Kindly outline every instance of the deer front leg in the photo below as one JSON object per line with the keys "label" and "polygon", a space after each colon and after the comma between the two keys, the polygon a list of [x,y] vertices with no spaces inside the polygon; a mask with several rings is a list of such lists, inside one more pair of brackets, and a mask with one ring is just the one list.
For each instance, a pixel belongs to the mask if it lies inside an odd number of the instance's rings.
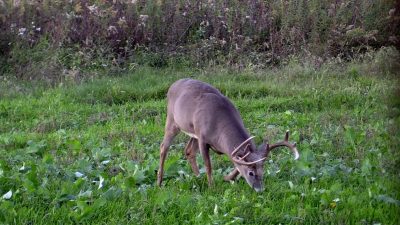
{"label": "deer front leg", "polygon": [[239,172],[235,167],[228,175],[224,176],[224,179],[225,181],[229,181],[234,180],[239,174]]}
{"label": "deer front leg", "polygon": [[196,155],[198,151],[198,142],[196,138],[190,138],[190,139],[186,146],[184,151],[185,153],[186,158],[189,162],[191,166],[193,173],[194,171],[195,176],[199,176],[199,169],[196,160]]}
{"label": "deer front leg", "polygon": [[207,175],[208,183],[209,186],[211,186],[213,185],[212,172],[212,168],[209,153],[209,148],[206,143],[205,143],[201,140],[199,140],[199,148],[204,161]]}

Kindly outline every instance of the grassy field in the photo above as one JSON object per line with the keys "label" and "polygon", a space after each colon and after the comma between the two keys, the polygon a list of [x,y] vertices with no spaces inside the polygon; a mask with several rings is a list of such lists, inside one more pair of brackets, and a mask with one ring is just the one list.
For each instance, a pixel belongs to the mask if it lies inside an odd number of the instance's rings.
{"label": "grassy field", "polygon": [[[312,224],[398,224],[400,220],[400,185],[398,169],[399,157],[399,109],[393,92],[399,83],[395,77],[383,75],[368,75],[354,67],[337,70],[323,69],[316,71],[301,67],[291,66],[275,71],[237,73],[225,70],[205,71],[142,68],[123,76],[102,78],[80,84],[65,84],[52,88],[6,80],[1,80],[0,93],[0,224],[66,224],[73,223],[104,224],[274,224],[281,223]],[[162,189],[155,186],[159,154],[166,114],[165,94],[170,84],[182,77],[191,77],[211,83],[231,99],[238,108],[250,133],[256,136],[257,144],[266,136],[273,142],[281,139],[288,128],[292,133],[291,139],[298,142],[301,158],[295,162],[287,149],[275,151],[266,163],[264,179],[266,190],[257,194],[241,178],[233,183],[224,182],[222,178],[233,167],[227,157],[211,153],[215,186],[208,188],[201,157],[197,157],[202,173],[199,178],[194,177],[183,155],[183,148],[188,138],[181,134],[176,138],[166,162],[165,180]]]}

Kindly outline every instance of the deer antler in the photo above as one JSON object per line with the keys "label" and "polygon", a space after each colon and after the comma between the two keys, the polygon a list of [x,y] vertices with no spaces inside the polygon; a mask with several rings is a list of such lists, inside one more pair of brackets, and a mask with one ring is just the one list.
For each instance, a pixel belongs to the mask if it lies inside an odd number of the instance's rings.
{"label": "deer antler", "polygon": [[251,162],[246,162],[242,160],[242,158],[233,157],[232,160],[237,163],[243,165],[252,165],[265,160],[268,157],[264,157],[255,161]]}
{"label": "deer antler", "polygon": [[243,142],[237,147],[235,148],[231,154],[233,156],[239,151],[241,147],[255,137],[256,136],[252,136],[250,137]]}
{"label": "deer antler", "polygon": [[284,141],[281,141],[276,143],[269,146],[269,149],[267,146],[266,151],[267,153],[273,149],[279,147],[285,146],[287,147],[294,153],[295,157],[294,157],[296,161],[299,157],[299,154],[296,147],[296,142],[292,143],[291,143],[288,141],[289,137],[289,130],[286,131],[286,132]]}
{"label": "deer antler", "polygon": [[[236,154],[237,154],[241,147],[255,137],[253,136],[244,141],[244,142],[234,149],[235,150],[231,153],[232,159],[235,162],[242,165],[252,165],[256,163],[260,162],[266,159],[268,157],[264,157],[255,161],[251,162],[245,162],[243,159],[247,157],[250,153],[251,152],[249,152],[242,157],[239,158]],[[246,148],[247,150],[247,146],[248,146],[247,144]]]}

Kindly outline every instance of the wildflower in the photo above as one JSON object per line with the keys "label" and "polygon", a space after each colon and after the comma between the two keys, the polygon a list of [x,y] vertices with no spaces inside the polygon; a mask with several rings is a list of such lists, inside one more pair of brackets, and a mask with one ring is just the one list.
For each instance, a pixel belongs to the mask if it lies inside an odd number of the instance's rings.
{"label": "wildflower", "polygon": [[200,26],[204,26],[205,27],[209,26],[209,22],[207,21],[202,21],[200,24]]}
{"label": "wildflower", "polygon": [[214,211],[214,215],[217,215],[218,213],[218,206],[219,205],[215,204]]}
{"label": "wildflower", "polygon": [[141,19],[140,26],[145,27],[146,26],[146,22],[149,16],[147,15],[140,15],[139,17],[140,21]]}
{"label": "wildflower", "polygon": [[21,1],[19,0],[15,0],[13,5],[14,7],[18,7],[21,3]]}
{"label": "wildflower", "polygon": [[24,35],[24,34],[27,29],[25,28],[20,28],[18,31],[18,35],[20,36]]}
{"label": "wildflower", "polygon": [[109,26],[107,30],[109,33],[113,34],[117,34],[118,32],[116,27],[114,26]]}
{"label": "wildflower", "polygon": [[124,17],[120,17],[117,23],[118,23],[119,26],[122,27],[126,26],[127,24],[126,18],[123,16]]}
{"label": "wildflower", "polygon": [[146,22],[149,16],[147,15],[140,15],[139,17],[142,22]]}
{"label": "wildflower", "polygon": [[91,13],[96,13],[98,8],[94,3],[93,5],[89,6],[87,6],[87,7]]}
{"label": "wildflower", "polygon": [[104,179],[101,175],[99,178],[99,184],[98,189],[101,189],[103,187]]}
{"label": "wildflower", "polygon": [[78,178],[79,178],[84,176],[85,175],[79,172],[75,172],[75,176]]}
{"label": "wildflower", "polygon": [[221,45],[225,45],[227,43],[225,39],[222,39],[221,41]]}
{"label": "wildflower", "polygon": [[13,193],[12,190],[10,190],[1,197],[4,199],[10,199],[11,198]]}

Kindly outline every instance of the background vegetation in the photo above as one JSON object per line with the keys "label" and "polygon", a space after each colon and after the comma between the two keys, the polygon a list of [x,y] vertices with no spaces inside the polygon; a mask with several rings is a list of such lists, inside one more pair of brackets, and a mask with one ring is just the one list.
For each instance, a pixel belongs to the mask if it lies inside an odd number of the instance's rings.
{"label": "background vegetation", "polygon": [[383,46],[400,46],[400,4],[394,0],[329,0],[265,1],[211,0],[207,1],[159,0],[142,1],[138,0],[84,0],[62,1],[44,0],[40,1],[24,0],[0,0],[0,25],[2,34],[0,40],[0,62],[1,72],[26,79],[60,80],[66,77],[78,78],[95,76],[102,70],[111,70],[115,73],[145,64],[154,67],[164,67],[168,65],[199,67],[220,65],[228,65],[238,69],[249,68],[264,68],[284,63],[290,55],[300,56],[315,67],[319,67],[324,61],[336,58],[351,60],[370,50],[376,50]]}
{"label": "background vegetation", "polygon": [[[78,223],[105,224],[290,224],[398,224],[400,212],[399,172],[400,158],[400,96],[399,73],[400,69],[399,36],[400,4],[393,0],[375,1],[371,0],[227,1],[126,1],[86,0],[56,1],[0,0],[0,224],[74,224]],[[211,83],[232,100],[239,110],[246,126],[259,144],[266,137],[273,141],[281,139],[286,129],[292,130],[292,139],[298,142],[301,158],[295,162],[287,150],[277,150],[265,164],[265,191],[257,194],[241,179],[232,183],[224,182],[222,178],[233,166],[227,157],[211,154],[216,185],[209,189],[203,167],[198,178],[194,177],[182,153],[187,137],[181,134],[177,137],[167,159],[164,187],[155,187],[160,143],[162,139],[166,107],[165,95],[170,84],[182,77],[191,77]],[[203,166],[202,159],[198,157],[199,166]]]}

